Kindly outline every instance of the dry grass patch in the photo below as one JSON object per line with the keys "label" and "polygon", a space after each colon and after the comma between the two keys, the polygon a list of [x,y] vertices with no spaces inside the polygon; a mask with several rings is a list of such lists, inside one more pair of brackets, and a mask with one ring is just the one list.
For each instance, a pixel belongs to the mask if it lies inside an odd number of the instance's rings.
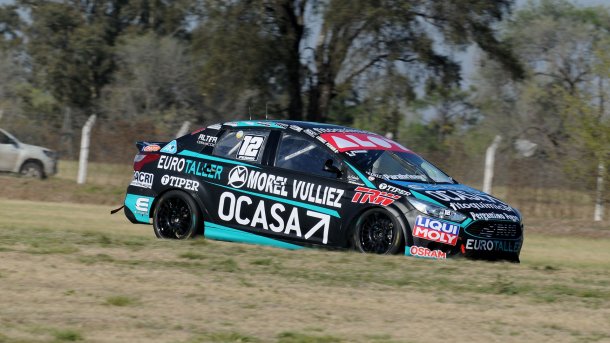
{"label": "dry grass patch", "polygon": [[395,256],[377,256],[309,249],[294,251],[204,240],[180,241],[157,240],[149,226],[129,224],[121,215],[110,216],[104,207],[0,200],[0,253],[4,263],[0,267],[0,327],[5,341],[46,341],[56,338],[46,330],[35,330],[39,326],[54,328],[76,328],[83,339],[95,342],[384,342],[431,342],[447,340],[476,342],[601,341],[610,340],[610,283],[606,274],[610,267],[610,243],[609,239],[547,234],[527,234],[521,265],[460,260],[434,261]]}

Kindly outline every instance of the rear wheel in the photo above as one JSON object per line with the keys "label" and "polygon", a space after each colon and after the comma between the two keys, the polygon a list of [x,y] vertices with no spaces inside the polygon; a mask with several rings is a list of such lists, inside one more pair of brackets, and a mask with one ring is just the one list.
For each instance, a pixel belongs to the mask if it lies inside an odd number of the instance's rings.
{"label": "rear wheel", "polygon": [[25,177],[29,177],[33,178],[42,179],[44,178],[44,172],[42,167],[40,163],[32,161],[27,161],[29,162],[24,163],[21,168],[20,170],[20,174]]}
{"label": "rear wheel", "polygon": [[355,225],[352,235],[352,244],[356,250],[364,253],[385,254],[395,254],[403,247],[404,237],[403,232],[396,217],[387,210],[380,208],[375,208],[366,211],[359,217]]}
{"label": "rear wheel", "polygon": [[153,216],[153,226],[155,234],[158,238],[167,239],[186,239],[194,237],[199,231],[199,227],[203,224],[201,213],[198,206],[191,196],[181,191],[169,191],[160,198],[155,208]]}

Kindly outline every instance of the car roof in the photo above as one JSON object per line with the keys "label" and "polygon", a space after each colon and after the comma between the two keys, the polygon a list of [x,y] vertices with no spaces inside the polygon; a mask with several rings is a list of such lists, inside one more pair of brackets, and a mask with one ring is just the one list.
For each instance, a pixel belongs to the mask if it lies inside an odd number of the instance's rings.
{"label": "car roof", "polygon": [[[222,126],[253,127],[270,127],[280,129],[284,129],[291,125],[306,129],[312,129],[316,128],[318,129],[339,130],[347,132],[370,132],[368,131],[339,125],[306,121],[284,120],[244,120],[240,121],[232,121],[223,123]],[[275,124],[281,124],[279,125],[273,125]]]}

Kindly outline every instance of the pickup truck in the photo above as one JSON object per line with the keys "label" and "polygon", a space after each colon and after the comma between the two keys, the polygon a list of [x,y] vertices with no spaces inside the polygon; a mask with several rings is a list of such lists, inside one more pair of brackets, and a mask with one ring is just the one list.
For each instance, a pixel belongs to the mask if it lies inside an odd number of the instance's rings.
{"label": "pickup truck", "polygon": [[43,179],[57,173],[57,159],[58,155],[56,152],[46,148],[23,143],[6,131],[0,128],[0,172],[18,173],[23,176]]}

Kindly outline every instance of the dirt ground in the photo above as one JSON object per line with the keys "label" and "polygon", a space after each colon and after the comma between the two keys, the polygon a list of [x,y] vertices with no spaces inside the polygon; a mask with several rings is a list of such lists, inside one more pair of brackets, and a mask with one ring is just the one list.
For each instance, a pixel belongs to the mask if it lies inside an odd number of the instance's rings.
{"label": "dirt ground", "polygon": [[587,226],[560,220],[527,232],[521,264],[489,263],[462,260],[434,261],[395,256],[375,256],[318,250],[294,251],[199,239],[185,242],[160,241],[155,239],[150,226],[129,224],[122,214],[109,216],[109,206],[15,200],[2,197],[0,204],[0,342],[52,342],[73,341],[106,342],[443,342],[448,340],[459,342],[610,342],[610,240],[607,235],[608,227]]}

